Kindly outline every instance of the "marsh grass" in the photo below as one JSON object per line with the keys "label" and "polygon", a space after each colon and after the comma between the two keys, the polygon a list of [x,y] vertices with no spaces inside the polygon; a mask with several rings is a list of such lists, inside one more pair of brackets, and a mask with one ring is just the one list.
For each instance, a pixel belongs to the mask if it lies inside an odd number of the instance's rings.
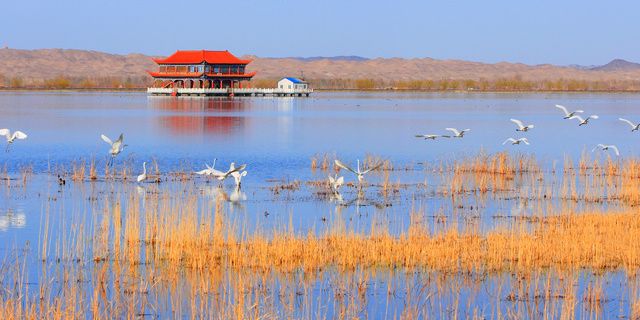
{"label": "marsh grass", "polygon": [[[638,272],[640,268],[640,221],[636,205],[640,205],[640,162],[634,159],[618,160],[581,157],[576,172],[570,159],[565,159],[563,170],[545,172],[531,156],[512,156],[500,153],[435,165],[416,192],[427,193],[430,186],[451,200],[451,208],[428,213],[412,207],[406,229],[392,230],[384,219],[372,221],[370,229],[354,229],[340,207],[330,214],[324,227],[300,232],[293,227],[292,218],[267,228],[250,228],[244,218],[227,211],[223,197],[205,201],[192,181],[191,167],[163,174],[177,183],[177,195],[158,192],[135,193],[132,189],[114,189],[104,194],[84,212],[75,213],[59,221],[52,221],[51,211],[64,211],[64,206],[43,208],[37,249],[43,269],[36,284],[29,289],[25,257],[18,256],[0,266],[0,315],[3,319],[76,318],[135,318],[147,315],[195,318],[363,318],[379,316],[402,318],[540,318],[574,318],[579,311],[584,317],[601,318],[612,297],[603,275],[620,271],[629,283],[629,317],[640,315]],[[522,212],[504,216],[509,222],[481,229],[471,205],[482,205],[487,199],[522,203]],[[390,163],[378,171],[382,184],[369,186],[385,199],[404,188]],[[304,186],[326,190],[326,180],[306,181],[279,181],[268,188],[273,195],[289,195]],[[114,186],[133,174],[124,163],[112,171],[105,170],[105,183]],[[488,282],[491,286],[490,302],[473,300]],[[626,204],[614,210],[598,206],[608,201]],[[595,204],[594,209],[575,210],[577,202]],[[71,175],[84,182],[85,176],[78,165]],[[372,303],[381,306],[382,312],[369,314]],[[158,177],[162,176],[155,159],[151,166]],[[381,163],[381,158],[372,158],[371,163]],[[576,284],[588,280],[582,289]]]}

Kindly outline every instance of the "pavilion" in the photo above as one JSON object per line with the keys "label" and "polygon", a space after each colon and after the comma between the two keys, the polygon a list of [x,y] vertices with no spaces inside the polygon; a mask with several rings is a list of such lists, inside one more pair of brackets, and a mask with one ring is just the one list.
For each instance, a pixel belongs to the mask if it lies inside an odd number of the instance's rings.
{"label": "pavilion", "polygon": [[179,50],[167,58],[154,60],[159,66],[159,72],[147,71],[154,79],[154,87],[159,88],[200,88],[204,89],[221,88],[238,88],[249,87],[248,83],[256,73],[254,72],[246,73],[246,66],[252,61],[239,59],[228,51],[218,51],[196,50],[183,51]]}

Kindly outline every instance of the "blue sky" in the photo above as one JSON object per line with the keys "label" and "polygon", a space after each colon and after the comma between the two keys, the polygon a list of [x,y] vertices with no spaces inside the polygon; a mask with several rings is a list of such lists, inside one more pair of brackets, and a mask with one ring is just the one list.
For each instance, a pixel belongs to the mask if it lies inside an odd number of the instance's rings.
{"label": "blue sky", "polygon": [[15,48],[71,48],[96,50],[114,53],[136,53],[167,55],[178,49],[227,49],[237,54],[252,54],[271,57],[357,55],[368,57],[430,57],[440,59],[460,59],[487,62],[508,62],[596,65],[617,58],[640,62],[640,1],[490,1],[363,1],[359,0],[285,1],[281,0],[261,1],[249,0],[245,1],[89,0],[5,1],[0,14],[0,45]]}

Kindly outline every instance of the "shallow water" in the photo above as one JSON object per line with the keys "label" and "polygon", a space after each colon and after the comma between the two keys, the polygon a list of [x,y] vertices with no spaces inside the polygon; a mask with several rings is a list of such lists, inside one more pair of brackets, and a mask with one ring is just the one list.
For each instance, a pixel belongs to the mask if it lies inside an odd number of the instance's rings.
{"label": "shallow water", "polygon": [[[515,156],[534,155],[542,167],[545,186],[559,191],[563,175],[552,173],[568,156],[576,161],[584,153],[604,159],[606,155],[590,152],[597,143],[617,144],[623,158],[637,156],[640,135],[616,119],[622,117],[640,122],[640,94],[518,94],[360,93],[354,92],[318,93],[309,98],[240,98],[228,99],[149,97],[142,93],[97,93],[1,92],[0,97],[0,126],[25,131],[30,138],[17,142],[0,155],[0,161],[10,180],[4,181],[0,198],[0,251],[7,257],[27,246],[26,256],[29,261],[41,260],[42,235],[45,228],[51,233],[51,244],[78,231],[73,226],[80,222],[92,227],[115,198],[126,204],[134,194],[143,207],[149,193],[180,200],[187,193],[196,195],[200,207],[207,207],[220,194],[241,200],[225,202],[225,210],[249,233],[259,230],[280,230],[289,225],[299,234],[327,231],[339,219],[348,231],[367,232],[379,224],[395,235],[406,231],[412,211],[423,211],[433,232],[450,227],[457,220],[461,227],[484,231],[510,225],[512,218],[567,207],[575,211],[625,208],[622,203],[566,203],[557,198],[550,199],[551,207],[543,209],[527,202],[535,190],[535,176],[522,175],[505,183],[508,191],[478,194],[471,176],[464,179],[470,189],[455,200],[442,191],[449,188],[449,175],[437,172],[438,166],[478,154],[506,151]],[[370,298],[345,304],[363,309],[346,313],[375,318],[406,313],[406,296],[421,283],[435,291],[445,290],[429,281],[405,278],[400,270],[381,270],[372,275],[366,291]],[[366,180],[373,185],[360,194],[355,187],[343,187],[342,201],[329,198],[323,188],[312,183],[325,180],[332,170],[311,169],[311,157],[327,153],[353,165],[370,154],[392,162],[395,170],[372,173]],[[420,292],[415,310],[429,309],[421,315],[437,316],[457,314],[466,318],[479,310],[488,318],[497,315],[488,306],[494,297],[487,289],[505,281],[506,275],[490,275],[479,292],[466,276],[456,286],[462,293],[448,300],[449,292],[438,295],[446,305],[426,307],[435,293]],[[309,310],[296,309],[296,317],[307,317],[306,311],[338,318],[340,308],[329,301],[336,295],[335,286],[349,284],[353,275],[330,272],[304,285]],[[241,194],[235,194],[231,181],[220,184],[198,176],[182,181],[171,173],[198,171],[217,157],[217,168],[226,168],[230,162],[247,164],[248,175],[243,179]],[[103,133],[115,139],[122,132],[129,147],[116,159],[115,168],[133,168],[128,181],[103,179],[108,147],[99,137]],[[625,276],[615,273],[605,277],[609,308],[605,315],[629,314]],[[130,178],[140,173],[143,161],[158,163],[162,182],[137,185]],[[555,103],[601,116],[580,128],[575,120],[564,120]],[[95,161],[99,178],[95,181],[70,181],[71,166]],[[446,126],[472,130],[462,139],[421,140],[413,136],[419,133],[446,134]],[[517,133],[510,117],[536,124],[528,133]],[[532,145],[501,145],[505,138],[527,136]],[[302,184],[293,190],[273,191],[274,186],[299,180]],[[299,286],[295,279],[283,279],[283,284],[271,284],[270,289]],[[41,267],[28,267],[28,272],[34,284],[41,275]],[[386,280],[403,289],[401,294],[389,296]],[[383,188],[384,180],[398,184],[397,191],[386,193]],[[587,274],[578,276],[581,288],[594,279]],[[152,315],[166,315],[171,311],[141,308]],[[497,299],[509,303],[508,291],[504,288]],[[57,175],[65,176],[66,185],[58,185]],[[237,275],[226,275],[228,283],[235,282]],[[342,170],[347,182],[356,180]],[[371,271],[362,271],[356,282]],[[353,295],[354,286],[343,289]],[[286,309],[279,301],[275,310]],[[535,319],[537,313],[522,312]],[[24,171],[33,171],[23,181]]]}

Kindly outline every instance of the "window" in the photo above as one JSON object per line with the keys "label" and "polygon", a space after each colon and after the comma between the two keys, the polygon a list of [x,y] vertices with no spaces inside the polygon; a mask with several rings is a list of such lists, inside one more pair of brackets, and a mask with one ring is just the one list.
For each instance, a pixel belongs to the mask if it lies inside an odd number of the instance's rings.
{"label": "window", "polygon": [[167,72],[174,72],[176,71],[176,67],[174,66],[167,66],[166,69]]}
{"label": "window", "polygon": [[216,66],[213,67],[213,73],[220,73],[220,67],[216,65]]}
{"label": "window", "polygon": [[244,74],[245,72],[245,66],[240,66],[239,68],[239,72],[240,74]]}
{"label": "window", "polygon": [[206,73],[210,72],[210,67],[211,66],[207,65],[205,67],[205,72],[208,72]]}
{"label": "window", "polygon": [[236,74],[238,73],[238,69],[237,66],[232,66],[231,68],[231,72],[232,74]]}
{"label": "window", "polygon": [[229,67],[227,66],[222,66],[221,69],[221,73],[226,74],[230,73],[229,72]]}
{"label": "window", "polygon": [[188,71],[187,66],[177,66],[176,68],[176,72],[178,72],[183,73]]}
{"label": "window", "polygon": [[204,65],[203,67],[203,65],[199,65],[198,67],[197,65],[197,71],[201,73],[202,72],[203,72]]}

